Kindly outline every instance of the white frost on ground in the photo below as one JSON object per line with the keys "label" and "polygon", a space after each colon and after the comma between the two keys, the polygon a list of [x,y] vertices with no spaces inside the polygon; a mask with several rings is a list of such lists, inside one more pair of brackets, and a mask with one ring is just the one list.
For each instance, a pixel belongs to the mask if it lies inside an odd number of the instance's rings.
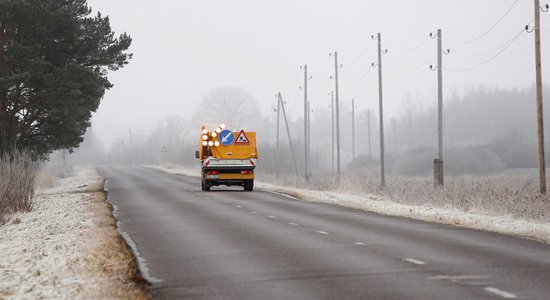
{"label": "white frost on ground", "polygon": [[[90,240],[91,233],[106,227],[113,227],[107,218],[113,216],[103,215],[98,219],[97,201],[98,197],[97,188],[102,186],[102,179],[95,169],[77,170],[74,176],[60,180],[57,187],[41,191],[36,197],[34,209],[30,212],[11,215],[7,223],[0,226],[0,299],[38,299],[42,298],[59,299],[90,298],[97,294],[97,284],[102,282],[102,274],[94,273],[90,267],[101,254],[91,254],[86,250],[102,244],[96,240]],[[105,224],[98,224],[98,220],[104,220]],[[97,204],[91,204],[95,199]],[[107,269],[112,266],[102,266]]]}
{"label": "white frost on ground", "polygon": [[[511,216],[493,215],[475,211],[465,212],[452,207],[444,208],[432,207],[425,205],[421,206],[397,203],[379,196],[371,194],[362,196],[352,195],[337,192],[312,190],[289,187],[285,187],[256,180],[255,187],[266,190],[290,195],[302,200],[339,205],[343,206],[386,215],[410,218],[474,229],[494,232],[542,241],[550,244],[550,224],[518,219]],[[180,174],[190,176],[200,176],[200,170],[193,171],[181,166],[172,165],[168,166],[148,166],[148,167],[174,174]]]}

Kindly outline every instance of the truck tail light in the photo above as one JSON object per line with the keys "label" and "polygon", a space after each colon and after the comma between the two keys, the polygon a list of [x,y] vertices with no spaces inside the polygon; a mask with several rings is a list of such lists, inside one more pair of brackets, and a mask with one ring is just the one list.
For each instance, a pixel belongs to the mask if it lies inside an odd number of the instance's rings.
{"label": "truck tail light", "polygon": [[245,175],[254,174],[252,170],[245,170],[241,171],[241,174]]}
{"label": "truck tail light", "polygon": [[207,171],[207,175],[218,175],[219,173],[219,171],[215,170],[211,171]]}

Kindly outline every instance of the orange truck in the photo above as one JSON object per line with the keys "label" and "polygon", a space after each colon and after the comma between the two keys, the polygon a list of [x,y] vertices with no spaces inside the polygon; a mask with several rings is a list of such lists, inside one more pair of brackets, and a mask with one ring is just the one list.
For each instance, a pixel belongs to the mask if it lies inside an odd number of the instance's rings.
{"label": "orange truck", "polygon": [[231,186],[243,186],[245,191],[253,191],[255,175],[254,172],[258,159],[258,155],[256,145],[256,133],[242,130],[234,132],[225,128],[225,124],[222,124],[212,131],[203,126],[199,143],[199,150],[195,153],[196,158],[200,160],[201,166],[201,183],[203,191],[210,191],[211,187],[220,185]]}

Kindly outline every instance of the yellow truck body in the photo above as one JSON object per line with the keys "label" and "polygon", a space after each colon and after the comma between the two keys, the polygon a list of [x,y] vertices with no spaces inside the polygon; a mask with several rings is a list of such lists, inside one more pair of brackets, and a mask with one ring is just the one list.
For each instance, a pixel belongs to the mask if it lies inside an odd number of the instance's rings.
{"label": "yellow truck body", "polygon": [[[245,191],[252,191],[255,177],[254,170],[256,166],[258,158],[258,154],[256,144],[256,132],[246,132],[243,130],[235,132],[231,131],[231,138],[228,130],[223,130],[219,128],[214,131],[209,131],[203,128],[199,142],[199,149],[196,153],[196,158],[198,158],[201,164],[201,178],[202,190],[209,191],[212,186],[226,185],[227,186],[243,186]],[[230,144],[227,140],[232,141]]]}

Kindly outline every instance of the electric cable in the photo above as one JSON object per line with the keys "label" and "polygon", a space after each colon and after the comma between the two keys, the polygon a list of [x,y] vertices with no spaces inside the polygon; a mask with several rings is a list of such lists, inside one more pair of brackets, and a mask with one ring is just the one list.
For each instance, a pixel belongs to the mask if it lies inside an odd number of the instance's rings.
{"label": "electric cable", "polygon": [[474,66],[462,69],[448,70],[451,72],[462,72],[471,70],[482,66],[490,62],[499,56],[512,45],[516,42],[524,31],[522,29],[514,38],[514,39],[509,42],[506,46],[493,56],[486,60]]}
{"label": "electric cable", "polygon": [[478,41],[492,31],[503,19],[509,14],[519,1],[520,0],[515,0],[502,17],[499,18],[496,23],[495,23],[486,31],[477,37],[473,39],[467,41],[461,42],[451,42],[451,44],[457,44],[461,45],[468,44]]}

